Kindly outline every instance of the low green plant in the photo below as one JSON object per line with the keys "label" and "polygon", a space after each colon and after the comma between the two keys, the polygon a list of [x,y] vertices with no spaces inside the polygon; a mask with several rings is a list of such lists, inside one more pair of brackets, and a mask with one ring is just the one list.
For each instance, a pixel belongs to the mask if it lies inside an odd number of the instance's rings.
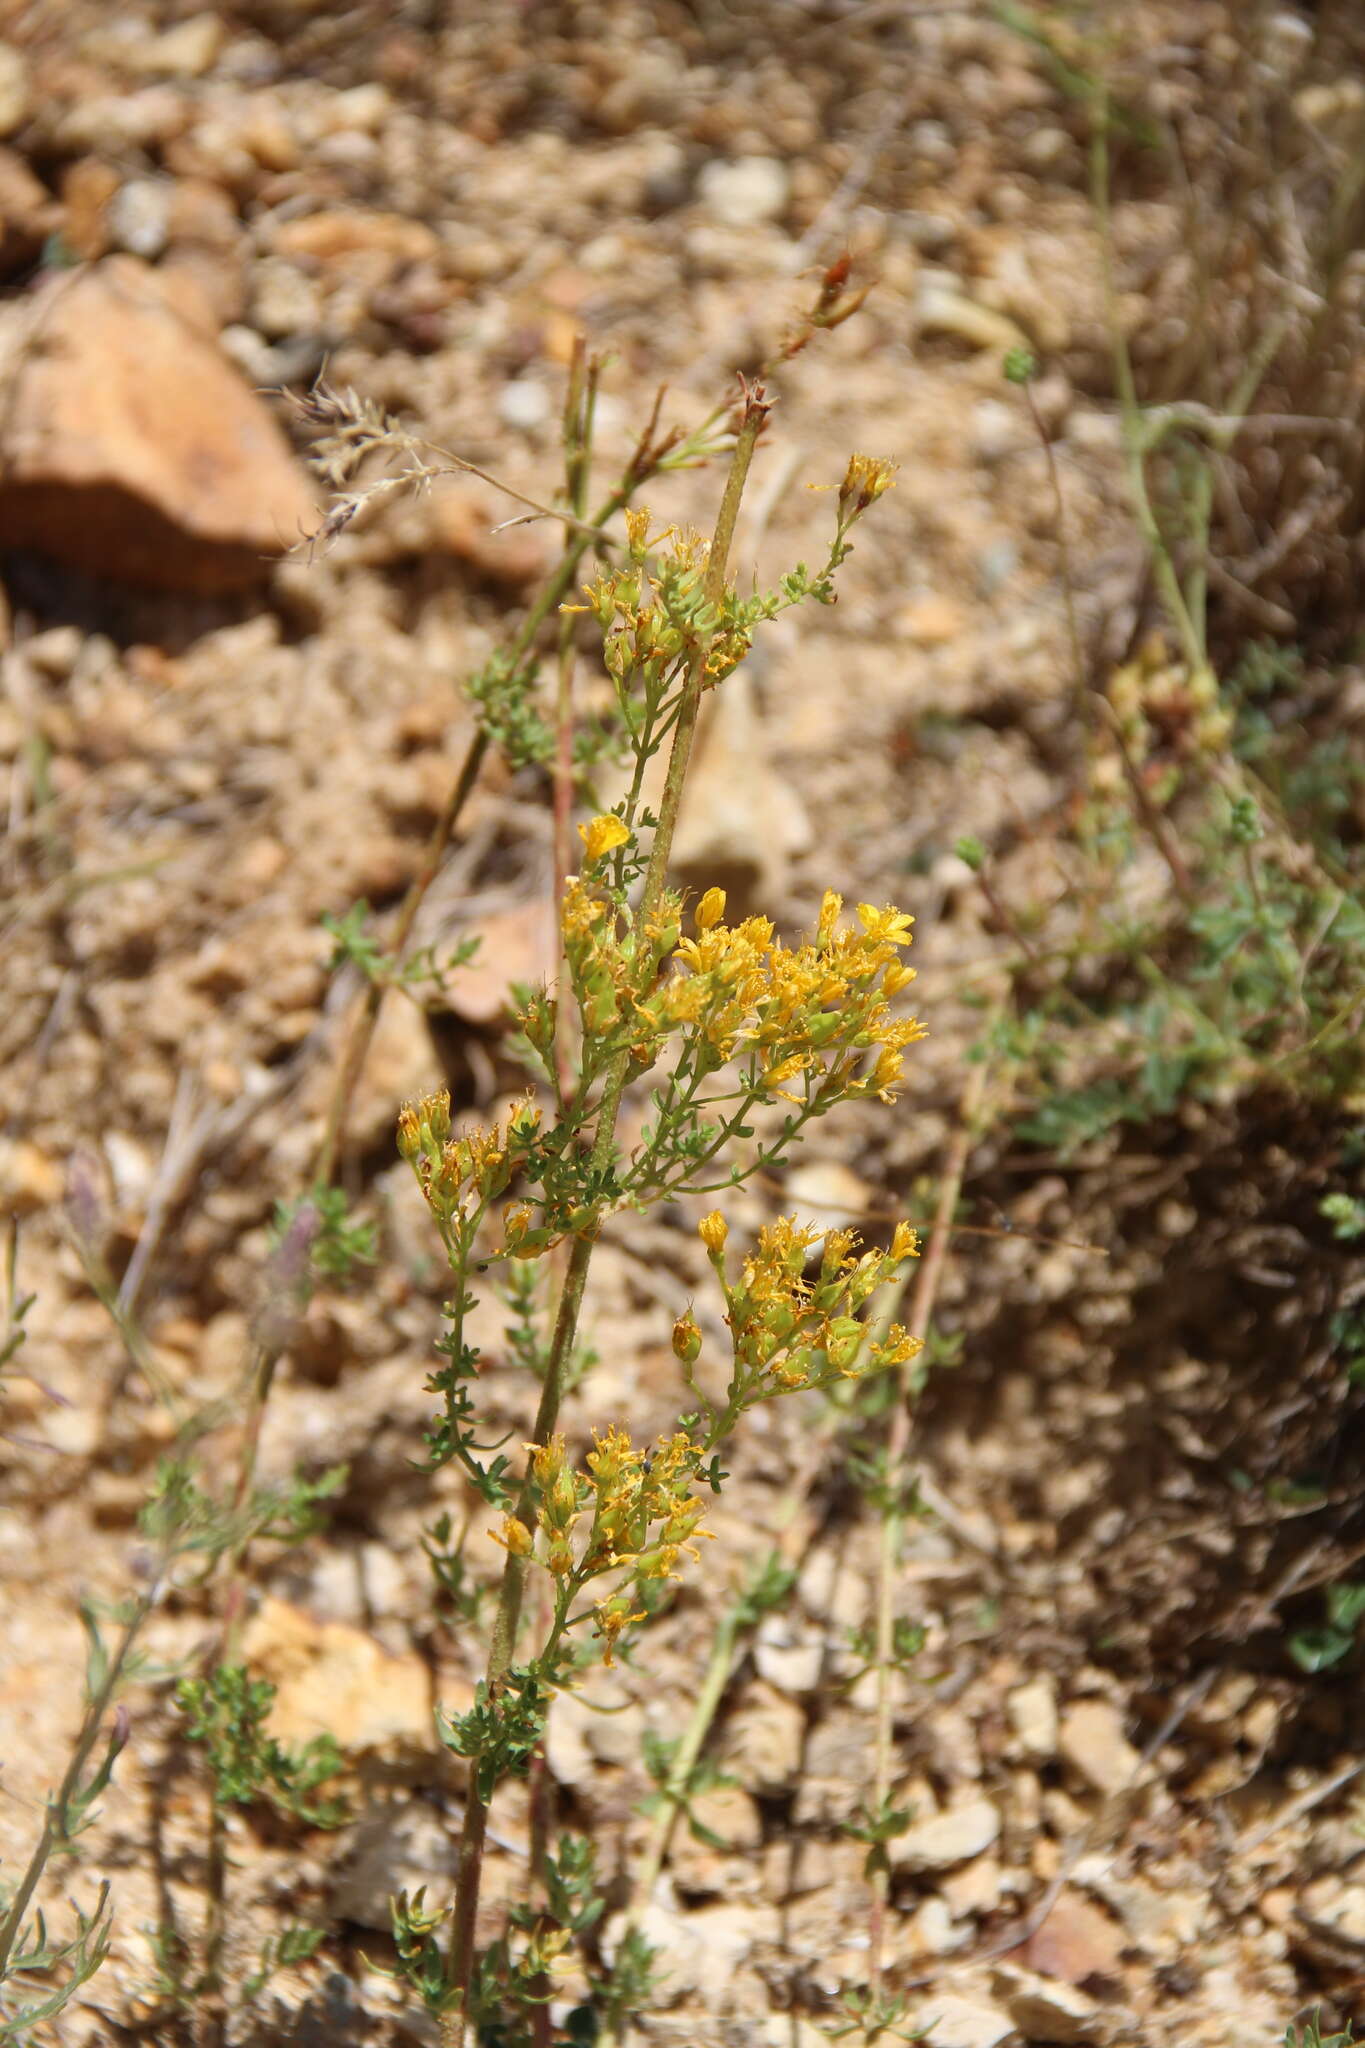
{"label": "low green plant", "polygon": [[[37,1901],[56,1860],[75,1856],[129,1738],[132,1717],[122,1695],[133,1685],[165,1681],[142,1654],[143,1632],[171,1590],[236,1563],[258,1539],[294,1543],[317,1530],[324,1505],[344,1482],[344,1468],[294,1476],[283,1485],[259,1486],[245,1464],[225,1490],[211,1486],[200,1453],[205,1436],[224,1422],[233,1404],[219,1400],[194,1408],[168,1386],[150,1356],[133,1304],[124,1298],[105,1261],[107,1224],[91,1164],[78,1154],[69,1176],[67,1219],[71,1241],[94,1295],[106,1306],[130,1357],[175,1421],[173,1448],[162,1458],[138,1521],[143,1548],[135,1591],[109,1606],[83,1599],[79,1614],[86,1634],[85,1707],[67,1770],[46,1801],[43,1824],[23,1872],[0,1896],[0,2040],[27,2040],[32,2028],[56,2017],[105,1962],[113,1930],[113,1887],[101,1882],[93,1908],[74,1907],[75,1930],[57,1939]],[[222,1807],[261,1795],[314,1827],[337,1823],[311,1794],[336,1765],[329,1751],[292,1757],[263,1733],[271,1689],[228,1665],[180,1682],[190,1739],[203,1743],[213,1758],[217,1790],[210,1847],[226,1876]],[[338,1272],[371,1249],[338,1193],[327,1191],[280,1217],[259,1322],[288,1320],[297,1310],[307,1272]],[[171,1995],[184,2010],[217,1996],[216,1958],[221,1942],[221,1893],[211,1891],[205,1968],[192,1968],[186,1944],[169,1927],[153,1932],[158,1995]],[[11,1233],[6,1269],[7,1306],[0,1369],[16,1370],[30,1301],[17,1288],[17,1238]],[[318,1945],[310,1932],[286,1929],[266,1945],[252,1983],[300,1961]]]}
{"label": "low green plant", "polygon": [[343,1759],[331,1735],[323,1735],[292,1751],[267,1732],[266,1724],[277,1690],[268,1681],[252,1679],[244,1666],[218,1665],[206,1677],[181,1679],[176,1688],[176,1703],[184,1718],[185,1740],[201,1747],[212,1775],[215,1801],[222,1806],[248,1806],[261,1801],[278,1814],[313,1828],[334,1829],[349,1817],[345,1801],[321,1792],[343,1769]]}
{"label": "low green plant", "polygon": [[[960,840],[957,853],[976,874],[992,917],[1017,941],[1012,995],[983,1046],[1014,1076],[1018,1136],[1065,1159],[1121,1127],[1168,1117],[1185,1101],[1228,1103],[1258,1088],[1328,1105],[1353,1103],[1365,1082],[1365,856],[1348,827],[1351,777],[1333,778],[1337,741],[1307,736],[1305,694],[1299,657],[1255,643],[1223,682],[1209,659],[1203,556],[1185,576],[1153,503],[1148,463],[1156,442],[1120,337],[1114,347],[1134,510],[1168,611],[1169,634],[1154,632],[1100,691],[1090,686],[1075,621],[1063,505],[1055,464],[1035,411],[1053,482],[1070,640],[1088,735],[1075,831],[1056,850],[1069,885],[1066,917],[1011,908],[994,880],[990,853],[978,838]],[[1005,362],[1005,376],[1027,392],[1038,365],[1019,350]],[[1167,870],[1168,890],[1134,885],[1152,852]],[[1106,185],[1101,170],[1097,210],[1107,223]]]}
{"label": "low green plant", "polygon": [[1284,2040],[1284,2048],[1352,2048],[1357,2040],[1350,2022],[1341,2030],[1326,2034],[1321,2032],[1321,2012],[1317,2009],[1299,2025],[1292,2024],[1287,2028]]}
{"label": "low green plant", "polygon": [[383,949],[372,927],[370,905],[362,898],[341,915],[324,913],[320,922],[336,943],[327,968],[332,973],[349,961],[369,982],[397,988],[419,1000],[443,1000],[452,974],[475,959],[481,942],[476,935],[460,942],[439,957],[434,946],[421,947],[401,959]]}
{"label": "low green plant", "polygon": [[224,1957],[229,1916],[226,1814],[233,1808],[265,1807],[282,1822],[310,1829],[335,1830],[350,1818],[347,1801],[329,1790],[344,1767],[344,1758],[328,1734],[291,1749],[269,1733],[266,1725],[275,1697],[274,1685],[252,1677],[243,1665],[219,1663],[202,1676],[181,1678],[174,1691],[186,1742],[203,1754],[210,1779],[209,1875],[206,1921],[201,1940],[192,1943],[169,1917],[148,1934],[157,1969],[147,1992],[158,2008],[197,2018],[222,2033],[230,2007],[248,2008],[277,1973],[310,1962],[325,1938],[324,1930],[291,1923],[269,1936],[261,1943],[255,1967],[233,1988],[225,1982]]}
{"label": "low green plant", "polygon": [[87,1600],[80,1612],[86,1635],[85,1708],[65,1775],[46,1801],[43,1824],[25,1868],[0,1905],[0,2040],[24,2040],[41,2021],[54,2019],[107,1959],[112,1931],[111,1885],[102,1881],[92,1908],[74,1907],[75,1931],[54,1939],[36,1898],[54,1860],[72,1856],[83,1833],[90,1827],[131,1731],[131,1717],[120,1695],[136,1680],[147,1677],[139,1640],[182,1562],[212,1563],[241,1542],[247,1531],[287,1534],[310,1526],[309,1500],[293,1493],[255,1493],[238,1511],[204,1493],[186,1459],[165,1458],[139,1523],[150,1554],[137,1592],[104,1613]]}
{"label": "low green plant", "polygon": [[1365,1583],[1340,1581],[1327,1587],[1322,1596],[1323,1617],[1320,1624],[1292,1633],[1287,1640],[1290,1656],[1301,1670],[1312,1673],[1330,1670],[1345,1662],[1355,1648],[1365,1614]]}

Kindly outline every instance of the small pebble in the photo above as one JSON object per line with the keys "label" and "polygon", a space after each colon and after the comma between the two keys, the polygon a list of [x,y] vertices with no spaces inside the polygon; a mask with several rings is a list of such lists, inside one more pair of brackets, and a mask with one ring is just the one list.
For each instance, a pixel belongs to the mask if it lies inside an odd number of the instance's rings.
{"label": "small pebble", "polygon": [[1050,1760],[1056,1753],[1058,1734],[1058,1715],[1054,1689],[1047,1678],[1037,1678],[1018,1688],[1009,1695],[1006,1706],[1009,1721],[1024,1756],[1041,1761]]}
{"label": "small pebble", "polygon": [[110,239],[115,246],[150,261],[160,255],[167,245],[173,188],[162,179],[132,179],[121,186],[109,202],[105,218]]}
{"label": "small pebble", "polygon": [[505,384],[498,397],[498,413],[505,425],[523,432],[530,432],[544,425],[551,415],[553,404],[550,394],[544,385],[535,379],[524,378]]}
{"label": "small pebble", "polygon": [[1138,1751],[1127,1740],[1118,1708],[1110,1700],[1088,1699],[1077,1703],[1067,1711],[1060,1728],[1059,1746],[1062,1757],[1091,1789],[1107,1797],[1125,1789],[1133,1781],[1141,1762]]}
{"label": "small pebble", "polygon": [[998,1838],[1001,1826],[999,1811],[989,1800],[975,1799],[913,1825],[889,1844],[888,1851],[892,1864],[898,1869],[928,1871],[952,1868],[984,1853]]}
{"label": "small pebble", "polygon": [[728,162],[716,159],[702,167],[697,189],[702,203],[717,222],[730,227],[747,227],[778,218],[786,208],[789,191],[788,173],[783,165],[770,158],[751,156]]}

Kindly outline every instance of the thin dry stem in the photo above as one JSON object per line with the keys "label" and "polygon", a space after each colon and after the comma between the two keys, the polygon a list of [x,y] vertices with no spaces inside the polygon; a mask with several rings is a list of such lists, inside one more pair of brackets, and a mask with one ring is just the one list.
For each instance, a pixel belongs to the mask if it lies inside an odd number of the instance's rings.
{"label": "thin dry stem", "polygon": [[[876,1611],[876,1727],[871,1811],[878,1815],[888,1806],[891,1788],[895,1601],[905,1517],[901,1502],[908,1479],[907,1461],[911,1434],[911,1383],[912,1360],[900,1366],[886,1454],[885,1484],[889,1503],[881,1522]],[[925,1253],[917,1269],[908,1325],[909,1333],[925,1342],[946,1260],[953,1219],[985,1092],[986,1068],[974,1068],[964,1096],[959,1122],[948,1147],[934,1220]],[[869,1921],[869,1986],[874,2002],[880,1997],[883,1976],[889,1868],[880,1863],[873,1869]]]}

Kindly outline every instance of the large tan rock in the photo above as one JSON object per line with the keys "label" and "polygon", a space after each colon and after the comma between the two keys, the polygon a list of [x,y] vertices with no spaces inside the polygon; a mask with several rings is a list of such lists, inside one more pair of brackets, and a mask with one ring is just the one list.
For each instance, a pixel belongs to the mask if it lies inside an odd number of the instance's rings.
{"label": "large tan rock", "polygon": [[0,416],[0,544],[35,549],[94,574],[157,588],[212,593],[248,586],[316,521],[315,504],[302,473],[269,410],[224,358],[211,334],[187,319],[177,296],[148,265],[118,255],[49,281],[33,298],[10,309],[0,336],[0,370],[7,401]]}
{"label": "large tan rock", "polygon": [[269,1719],[269,1732],[287,1744],[304,1743],[330,1732],[346,1756],[428,1754],[437,1748],[430,1673],[420,1656],[390,1654],[368,1633],[343,1623],[323,1621],[283,1600],[267,1596],[243,1634],[242,1653],[253,1674],[264,1677],[277,1688]]}

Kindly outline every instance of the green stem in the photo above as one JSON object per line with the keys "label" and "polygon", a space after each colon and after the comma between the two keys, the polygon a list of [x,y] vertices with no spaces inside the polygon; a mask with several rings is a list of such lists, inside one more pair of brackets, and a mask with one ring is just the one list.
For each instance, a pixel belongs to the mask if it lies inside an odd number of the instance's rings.
{"label": "green stem", "polygon": [[[424,900],[435,879],[489,749],[489,734],[481,727],[471,739],[441,815],[429,839],[421,865],[404,898],[389,941],[392,958],[401,960]],[[313,1177],[316,1184],[330,1185],[335,1178],[348,1112],[376,1027],[387,984],[382,978],[369,983],[349,1031],[338,1067]],[[518,665],[528,657],[542,626],[571,588],[585,553],[597,542],[601,530],[629,501],[643,479],[631,471],[604,502],[588,529],[574,532],[565,547],[558,568],[534,600],[511,647],[511,660]],[[253,1478],[263,1422],[281,1353],[262,1349],[253,1357],[238,1494],[239,1505],[245,1501]],[[245,1545],[233,1551],[228,1564],[229,1606],[241,1600],[240,1586]]]}
{"label": "green stem", "polygon": [[[489,1808],[472,1775],[464,1815],[446,1982],[452,2006],[441,2018],[442,2040],[451,2048],[460,2048],[475,1953],[474,1939]],[[697,648],[683,690],[653,844],[635,924],[636,935],[645,932],[663,897],[669,860],[706,673],[708,645]],[[572,1353],[593,1245],[592,1236],[582,1235],[573,1242],[559,1303],[550,1354],[532,1439],[543,1445],[555,1429],[568,1364]],[[768,408],[760,387],[747,395],[710,551],[704,587],[706,596],[718,607],[724,595],[728,558],[747,476]],[[507,1553],[486,1674],[491,1692],[512,1664],[528,1568],[526,1559]],[[611,1063],[599,1108],[590,1164],[593,1173],[606,1170],[613,1158],[616,1126],[629,1067],[629,1052],[623,1052]],[[514,1509],[518,1519],[526,1520],[534,1503],[535,1480],[528,1466]]]}
{"label": "green stem", "polygon": [[[876,1729],[871,1812],[881,1814],[889,1804],[893,1759],[893,1706],[890,1684],[894,1668],[895,1594],[899,1579],[905,1520],[903,1504],[911,1428],[912,1359],[900,1367],[886,1456],[886,1506],[881,1523],[876,1608]],[[932,1315],[969,1153],[984,1093],[986,1068],[973,1069],[956,1132],[950,1146],[927,1250],[917,1272],[909,1322],[909,1333],[924,1342]],[[874,2001],[881,1994],[889,1866],[878,1864],[872,1873],[869,1939],[869,1985]]]}
{"label": "green stem", "polygon": [[[573,737],[574,618],[563,615],[558,636],[553,813],[553,910],[558,920],[570,865],[571,823],[574,778]],[[599,365],[587,358],[585,340],[580,332],[575,341],[564,414],[565,480],[567,502],[578,519],[584,519],[589,482],[594,405]],[[572,1088],[572,1052],[567,1036],[567,1008],[559,1007],[555,1064],[558,1099],[566,1102]],[[557,966],[561,980],[566,979],[562,943]]]}
{"label": "green stem", "polygon": [[1201,668],[1205,662],[1205,648],[1186,601],[1167,543],[1158,523],[1146,481],[1144,424],[1127,343],[1119,322],[1114,272],[1110,182],[1108,101],[1102,92],[1096,98],[1091,144],[1091,192],[1100,235],[1102,280],[1122,425],[1125,461],[1136,521],[1152,562],[1156,578],[1191,669]]}
{"label": "green stem", "polygon": [[1074,700],[1078,714],[1083,716],[1089,685],[1089,667],[1084,656],[1075,601],[1075,583],[1065,500],[1055,453],[1030,383],[1026,381],[1023,388],[1032,421],[1043,450],[1053,499],[1066,626],[1073,667]]}
{"label": "green stem", "polygon": [[89,1762],[100,1739],[102,1721],[114,1698],[136,1640],[159,1597],[165,1566],[164,1557],[126,1625],[100,1684],[87,1705],[68,1768],[56,1793],[48,1799],[42,1832],[0,1923],[0,1984],[4,1980],[35,1891],[54,1850],[70,1838],[73,1804],[79,1795]]}
{"label": "green stem", "polygon": [[703,1748],[733,1670],[737,1643],[744,1628],[753,1626],[752,1603],[741,1596],[717,1624],[706,1670],[660,1797],[651,1832],[634,1877],[623,1933],[632,1929],[650,1899],[661,1873],[675,1825],[687,1802],[689,1788]]}

